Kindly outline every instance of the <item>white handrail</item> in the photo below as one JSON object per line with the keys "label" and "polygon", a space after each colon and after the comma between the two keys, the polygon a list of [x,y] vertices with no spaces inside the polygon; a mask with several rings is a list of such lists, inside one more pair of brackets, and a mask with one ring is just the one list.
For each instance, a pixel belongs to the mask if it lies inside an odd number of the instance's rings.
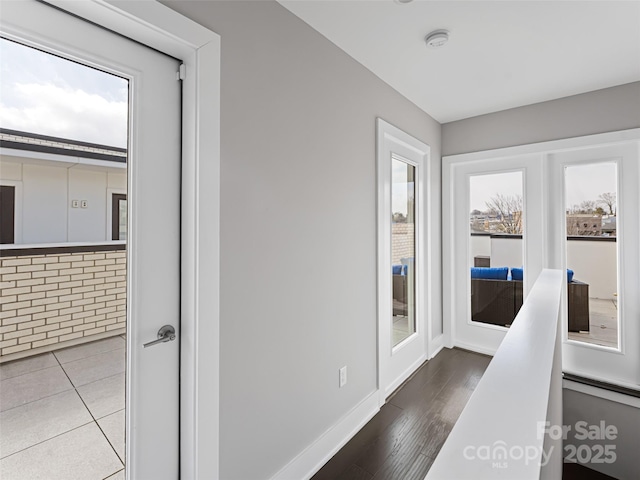
{"label": "white handrail", "polygon": [[547,478],[560,479],[562,475],[562,440],[551,440],[544,427],[562,426],[562,402],[559,315],[562,286],[565,276],[561,270],[543,270],[445,443],[427,475],[426,480],[503,479],[520,480]]}

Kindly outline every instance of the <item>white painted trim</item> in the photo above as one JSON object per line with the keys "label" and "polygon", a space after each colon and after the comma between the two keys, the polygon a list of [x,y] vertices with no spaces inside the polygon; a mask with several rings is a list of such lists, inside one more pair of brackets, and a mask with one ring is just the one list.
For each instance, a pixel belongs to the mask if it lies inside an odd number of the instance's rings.
{"label": "white painted trim", "polygon": [[327,430],[316,440],[271,478],[271,480],[287,480],[296,479],[305,480],[309,479],[329,460],[357,433],[374,417],[379,410],[377,392],[373,392],[357,405],[334,425]]}
{"label": "white painted trim", "polygon": [[445,347],[444,342],[445,337],[444,334],[440,334],[439,336],[431,340],[429,345],[428,352],[428,358],[429,360],[433,358]]}
{"label": "white painted trim", "polygon": [[497,349],[488,348],[480,345],[476,344],[467,343],[459,341],[455,341],[454,346],[462,349],[474,352],[491,356],[494,356],[497,350]]}
{"label": "white painted trim", "polygon": [[220,143],[220,36],[156,1],[93,0],[82,2],[71,0],[47,0],[51,4],[184,61],[187,73],[183,89],[182,249],[181,388],[181,476],[185,478],[217,479],[219,474],[219,301]]}
{"label": "white painted trim", "polygon": [[47,0],[47,3],[86,19],[129,38],[156,49],[178,59],[183,59],[208,43],[220,39],[218,35],[199,24],[187,18],[154,0],[139,0],[134,2],[125,0],[90,0],[86,1],[68,0]]}
{"label": "white painted trim", "polygon": [[[377,142],[377,234],[378,248],[377,252],[378,318],[378,385],[379,405],[384,404],[386,397],[409,377],[428,357],[429,336],[431,331],[432,313],[431,304],[425,304],[425,299],[430,299],[429,291],[434,283],[433,269],[426,270],[426,261],[430,258],[432,227],[429,213],[430,191],[428,174],[431,147],[378,117],[376,122]],[[415,204],[416,238],[415,252],[416,332],[397,346],[391,348],[391,329],[389,325],[392,310],[391,245],[391,161],[394,155],[416,168],[415,186],[416,198]]]}
{"label": "white painted trim", "polygon": [[571,150],[579,148],[589,148],[597,145],[601,146],[620,143],[624,143],[635,140],[640,140],[640,128],[625,130],[550,141],[524,145],[452,155],[444,156],[443,159],[453,163],[461,163],[479,160],[490,159],[494,159],[504,157],[517,157],[523,155],[552,152],[557,153],[564,150]]}
{"label": "white painted trim", "polygon": [[[385,400],[408,379],[409,379],[414,372],[428,359],[426,351],[424,354],[419,357],[412,363],[397,377],[383,390],[381,388],[381,393],[383,393]],[[385,403],[384,401],[379,405],[381,406]]]}
{"label": "white painted trim", "polygon": [[[596,397],[608,400],[640,409],[640,398],[635,397],[593,386],[584,384],[566,379],[563,379],[563,388],[566,389],[575,391]],[[637,385],[632,387],[637,388]]]}
{"label": "white painted trim", "polygon": [[[15,187],[14,210],[14,245],[22,243],[23,233],[23,181],[0,179],[0,185]],[[0,249],[5,249],[9,245],[5,244],[6,245],[0,245]]]}

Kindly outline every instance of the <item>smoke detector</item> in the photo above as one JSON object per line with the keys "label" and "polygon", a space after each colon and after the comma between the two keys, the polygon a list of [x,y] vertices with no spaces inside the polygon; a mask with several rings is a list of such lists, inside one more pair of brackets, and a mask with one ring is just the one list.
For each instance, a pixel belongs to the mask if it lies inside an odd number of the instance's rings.
{"label": "smoke detector", "polygon": [[446,30],[437,30],[430,33],[425,37],[425,41],[428,48],[436,49],[442,47],[448,42],[449,38],[449,32]]}

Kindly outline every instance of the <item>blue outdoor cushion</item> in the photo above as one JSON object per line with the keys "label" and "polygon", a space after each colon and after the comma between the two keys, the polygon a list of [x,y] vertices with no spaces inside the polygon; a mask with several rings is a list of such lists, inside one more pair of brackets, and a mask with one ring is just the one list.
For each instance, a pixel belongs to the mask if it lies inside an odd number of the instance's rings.
{"label": "blue outdoor cushion", "polygon": [[511,274],[512,280],[521,281],[523,280],[523,268],[512,268],[511,270]]}
{"label": "blue outdoor cushion", "polygon": [[404,265],[392,265],[392,274],[395,275],[400,275],[402,274],[403,266]]}
{"label": "blue outdoor cushion", "polygon": [[471,278],[484,279],[492,279],[507,280],[509,269],[508,267],[471,267]]}
{"label": "blue outdoor cushion", "polygon": [[[512,280],[517,280],[522,281],[523,279],[523,268],[512,268],[511,270],[511,274]],[[571,283],[574,275],[574,271],[570,269],[567,269],[567,283]]]}

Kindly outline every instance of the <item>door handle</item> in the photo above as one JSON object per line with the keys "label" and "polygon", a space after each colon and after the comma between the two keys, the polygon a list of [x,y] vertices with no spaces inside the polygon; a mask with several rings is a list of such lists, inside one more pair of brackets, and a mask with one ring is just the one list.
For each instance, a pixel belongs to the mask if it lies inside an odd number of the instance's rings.
{"label": "door handle", "polygon": [[157,335],[158,338],[155,340],[144,344],[143,347],[145,348],[159,344],[164,343],[175,340],[176,336],[174,327],[170,325],[166,325],[161,327]]}

